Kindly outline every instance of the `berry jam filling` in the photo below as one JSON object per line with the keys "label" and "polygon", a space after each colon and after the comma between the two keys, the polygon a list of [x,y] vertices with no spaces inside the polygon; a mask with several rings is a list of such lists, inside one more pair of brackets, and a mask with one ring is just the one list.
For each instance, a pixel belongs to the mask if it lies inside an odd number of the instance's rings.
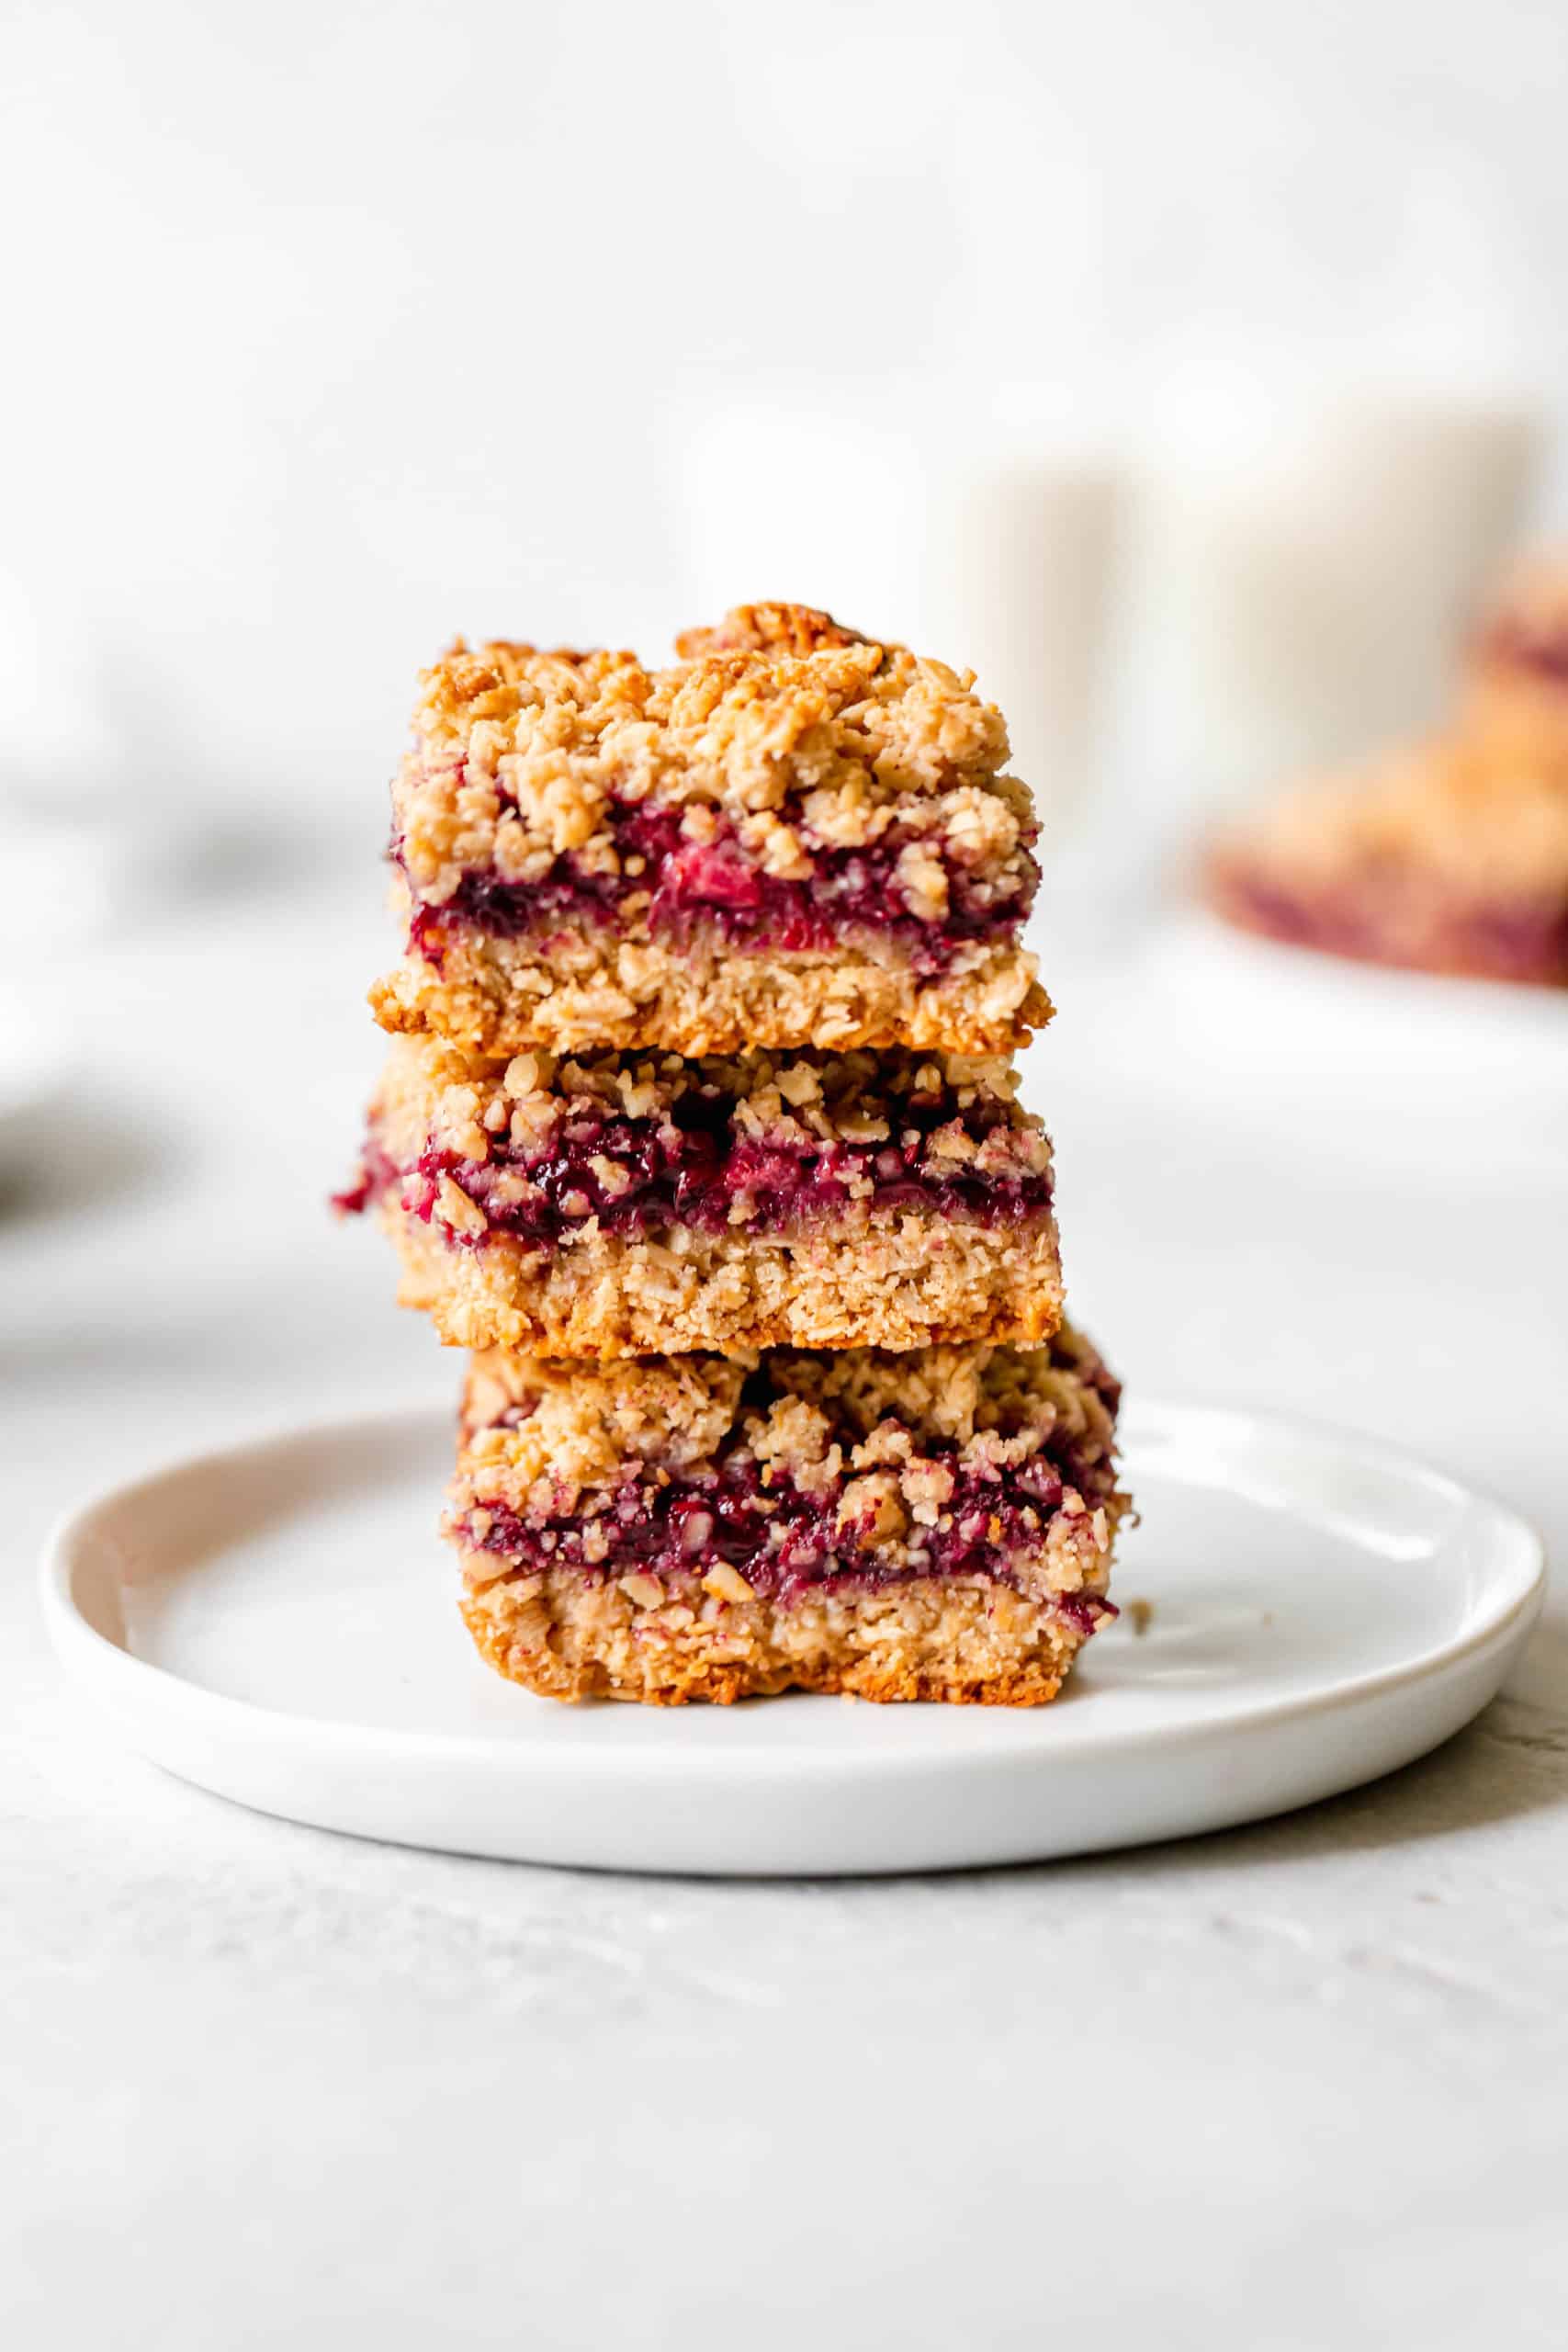
{"label": "berry jam filling", "polygon": [[[843,1482],[809,1497],[775,1474],[764,1487],[762,1469],[747,1448],[739,1445],[713,1469],[662,1485],[634,1478],[605,1498],[602,1516],[587,1516],[581,1505],[570,1517],[534,1521],[496,1503],[479,1506],[482,1534],[465,1521],[464,1538],[472,1547],[505,1557],[521,1576],[552,1568],[576,1571],[592,1582],[638,1570],[662,1577],[703,1576],[722,1563],[739,1572],[760,1599],[786,1604],[829,1579],[859,1589],[883,1588],[921,1577],[968,1576],[1012,1585],[1019,1554],[1037,1553],[1070,1485],[1090,1510],[1109,1501],[1114,1488],[1114,1467],[1105,1459],[1088,1460],[1065,1444],[1055,1460],[1044,1453],[987,1476],[955,1464],[953,1449],[927,1444],[925,1458],[948,1464],[954,1487],[938,1527],[908,1529],[895,1566],[881,1558],[867,1524],[839,1521]],[[1086,1634],[1116,1609],[1098,1595],[1082,1591],[1054,1596],[1054,1606]]]}
{"label": "berry jam filling", "polygon": [[682,835],[680,810],[638,807],[620,811],[614,828],[621,871],[613,875],[586,869],[575,853],[562,853],[538,881],[510,885],[491,871],[466,873],[453,895],[438,907],[417,905],[411,922],[410,946],[438,962],[445,926],[455,921],[495,935],[515,936],[553,917],[610,921],[628,894],[651,893],[647,920],[651,933],[680,941],[697,922],[741,951],[830,952],[852,928],[894,935],[906,946],[918,975],[943,971],[963,944],[1015,933],[1028,916],[1039,876],[1031,859],[1021,879],[1000,897],[955,865],[947,868],[950,905],[940,921],[927,922],[909,911],[895,873],[903,842],[892,836],[857,849],[819,849],[809,882],[773,876],[749,859],[732,836],[700,845]]}
{"label": "berry jam filling", "polygon": [[353,1182],[348,1186],[330,1196],[331,1206],[342,1215],[360,1215],[378,1204],[384,1195],[401,1182],[401,1171],[388,1154],[372,1130],[367,1136]]}
{"label": "berry jam filling", "polygon": [[[360,1185],[338,1198],[343,1208],[366,1207],[400,1181],[402,1206],[424,1221],[439,1223],[447,1239],[480,1243],[496,1231],[547,1245],[593,1217],[604,1231],[637,1235],[680,1224],[715,1235],[736,1230],[772,1232],[842,1216],[856,1199],[869,1207],[915,1207],[945,1219],[996,1227],[1044,1216],[1053,1197],[1049,1170],[986,1168],[933,1148],[933,1139],[956,1123],[977,1151],[995,1130],[1009,1126],[1008,1106],[995,1098],[976,1098],[961,1107],[952,1091],[901,1098],[895,1109],[896,1130],[884,1140],[861,1143],[781,1133],[769,1139],[734,1132],[734,1101],[715,1088],[692,1086],[660,1117],[618,1117],[593,1105],[570,1110],[543,1150],[476,1162],[430,1145],[412,1168],[400,1171],[372,1140]],[[440,1212],[442,1179],[451,1178],[486,1218],[486,1230],[469,1237],[453,1231]]]}

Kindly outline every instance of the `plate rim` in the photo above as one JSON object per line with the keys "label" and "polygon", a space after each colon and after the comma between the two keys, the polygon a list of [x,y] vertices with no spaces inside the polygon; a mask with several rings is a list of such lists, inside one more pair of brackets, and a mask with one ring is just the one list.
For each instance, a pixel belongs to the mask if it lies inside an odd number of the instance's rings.
{"label": "plate rim", "polygon": [[[513,1771],[537,1769],[536,1744],[493,1733],[401,1729],[284,1710],[209,1688],[130,1650],[90,1623],[73,1589],[79,1552],[96,1517],[182,1475],[207,1474],[310,1444],[328,1448],[404,1433],[429,1437],[448,1416],[443,1407],[423,1404],[388,1407],[352,1416],[288,1424],[168,1460],[99,1491],[61,1515],[45,1538],[39,1570],[38,1595],[51,1649],[67,1677],[99,1701],[160,1685],[159,1697],[187,1723],[242,1726],[252,1738],[387,1751],[432,1762],[485,1762]],[[1373,1668],[1332,1689],[1266,1699],[1216,1716],[1155,1726],[1122,1724],[1079,1736],[1077,1758],[1144,1747],[1152,1753],[1227,1735],[1246,1736],[1377,1700],[1461,1668],[1528,1632],[1544,1600],[1550,1574],[1546,1542],[1539,1527],[1514,1505],[1396,1443],[1317,1418],[1195,1396],[1175,1398],[1153,1393],[1129,1398],[1124,1419],[1134,1434],[1141,1419],[1219,1421],[1308,1440],[1482,1508],[1519,1554],[1515,1591],[1479,1625],[1426,1656]],[[1049,1750],[981,1747],[922,1751],[913,1741],[857,1751],[739,1746],[705,1752],[683,1742],[629,1750],[583,1740],[570,1753],[571,1770],[707,1775],[720,1756],[727,1773],[882,1775],[935,1770],[945,1776],[991,1769],[1010,1755],[1044,1759]],[[919,1720],[919,1709],[878,1709],[893,1728]],[[1061,1719],[1048,1709],[1026,1711],[1032,1723]]]}

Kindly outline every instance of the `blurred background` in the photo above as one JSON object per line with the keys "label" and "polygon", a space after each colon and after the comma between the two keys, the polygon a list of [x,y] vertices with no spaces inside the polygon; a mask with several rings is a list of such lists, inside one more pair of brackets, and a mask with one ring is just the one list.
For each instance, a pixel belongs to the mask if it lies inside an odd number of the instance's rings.
{"label": "blurred background", "polygon": [[[380,1239],[332,1221],[380,1050],[364,991],[397,952],[380,853],[417,669],[460,630],[668,650],[675,629],[740,600],[795,597],[978,671],[1043,807],[1047,876],[1032,938],[1060,1014],[1029,1053],[1024,1083],[1055,1135],[1072,1303],[1136,1396],[1224,1399],[1358,1426],[1506,1496],[1568,1546],[1568,992],[1390,974],[1222,933],[1181,904],[1201,835],[1291,775],[1424,726],[1447,701],[1465,617],[1516,546],[1568,538],[1568,17],[1561,0],[995,0],[569,6],[514,1],[8,0],[0,14],[0,187],[8,227],[0,511],[0,1427],[6,1539],[0,1587],[0,1860],[8,1888],[0,2068],[18,2110],[0,2302],[18,2345],[269,2346],[314,2312],[346,2314],[334,2342],[426,2350],[481,2307],[506,2344],[543,2291],[680,2306],[660,2342],[709,2343],[739,2279],[756,2321],[829,2328],[797,2248],[841,2237],[870,2343],[891,2310],[861,2187],[908,2181],[908,2341],[1034,2343],[1043,2301],[1106,2343],[1426,2343],[1438,2350],[1527,2334],[1530,2278],[1562,2236],[1562,1824],[1568,1806],[1568,1620],[1554,1603],[1500,1710],[1416,1772],[1266,1832],[1052,1872],[832,1894],[507,1871],[314,1837],[225,1808],[141,1765],[65,1692],[39,1625],[31,1570],[48,1526],[95,1490],[261,1429],[453,1397],[456,1374],[421,1317],[397,1314]],[[585,2116],[579,2040],[604,2032],[617,2096]],[[671,2181],[701,2195],[696,2260],[666,2237]],[[919,2012],[906,1959],[924,1946],[953,1996]],[[449,1584],[431,1500],[432,1639]]]}
{"label": "blurred background", "polygon": [[1551,0],[1333,0],[1308,11],[1251,0],[799,6],[306,6],[12,4],[6,20],[0,173],[13,229],[0,607],[7,816],[39,798],[150,866],[365,852],[419,664],[458,630],[667,649],[675,627],[745,596],[795,595],[975,666],[1011,717],[1020,762],[1061,824],[1106,822],[1130,856],[1193,800],[1229,796],[1418,717],[1438,693],[1458,621],[1506,543],[1563,520],[1568,182],[1562,162],[1564,20]]}
{"label": "blurred background", "polygon": [[[1462,1321],[1501,1278],[1452,1250],[1456,1188],[1532,1186],[1551,1229],[1507,1242],[1566,1288],[1558,1202],[1568,1172],[1568,1028],[1558,994],[1373,973],[1194,929],[1179,907],[1194,846],[1221,814],[1428,720],[1446,704],[1466,618],[1514,548],[1568,531],[1568,184],[1561,139],[1568,22],[1551,0],[1330,0],[1310,11],[1255,0],[719,6],[213,5],[13,2],[5,17],[0,175],[13,227],[0,570],[0,1174],[8,1187],[13,1345],[29,1383],[164,1353],[175,1389],[276,1406],[433,1373],[423,1332],[388,1313],[378,1251],[332,1230],[318,1204],[348,1163],[378,1048],[363,989],[395,953],[379,853],[416,671],[458,631],[668,650],[676,628],[745,598],[797,597],[978,671],[1043,805],[1046,881],[1033,933],[1062,1015],[1030,1057],[1029,1080],[1058,1136],[1074,1288],[1123,1332],[1112,1352],[1151,1378],[1274,1394],[1395,1427],[1430,1416],[1390,1374],[1416,1310],[1433,1317],[1433,1377],[1457,1377]],[[1382,1214],[1387,1332],[1348,1395],[1335,1352],[1347,1307],[1317,1269],[1360,1267]],[[1304,1174],[1339,1192],[1340,1241],[1259,1213]],[[1242,1239],[1251,1215],[1265,1283],[1295,1285],[1288,1315],[1258,1316]],[[84,1287],[62,1329],[57,1250]],[[1435,1221],[1424,1255],[1408,1216],[1415,1185]],[[1286,1344],[1316,1314],[1319,1353]]]}
{"label": "blurred background", "polygon": [[[1043,805],[1046,878],[1033,935],[1061,1014],[1031,1055],[1027,1079],[1058,1138],[1072,1283],[1133,1376],[1301,1403],[1419,1435],[1433,1401],[1392,1374],[1421,1315],[1434,1382],[1459,1377],[1463,1324],[1505,1277],[1451,1245],[1457,1196],[1525,1184],[1551,1225],[1504,1220],[1518,1281],[1568,1289],[1556,1204],[1568,1173],[1568,1027],[1558,995],[1371,972],[1195,928],[1180,903],[1194,845],[1220,814],[1428,719],[1447,702],[1465,621],[1513,548],[1568,530],[1568,183],[1561,142],[1568,19],[1536,0],[1328,0],[1310,12],[1253,0],[725,6],[204,5],[14,0],[5,17],[0,175],[13,228],[0,571],[0,1238],[23,1413],[133,1368],[144,1408],[127,1447],[219,1409],[274,1411],[446,1379],[419,1325],[389,1314],[379,1251],[320,1209],[348,1164],[378,1048],[363,990],[395,953],[379,853],[417,668],[460,630],[668,650],[676,628],[745,598],[798,597],[978,671]],[[1343,1287],[1377,1256],[1388,1330],[1346,1386]],[[1291,1292],[1288,1313],[1257,1313],[1258,1283]]]}

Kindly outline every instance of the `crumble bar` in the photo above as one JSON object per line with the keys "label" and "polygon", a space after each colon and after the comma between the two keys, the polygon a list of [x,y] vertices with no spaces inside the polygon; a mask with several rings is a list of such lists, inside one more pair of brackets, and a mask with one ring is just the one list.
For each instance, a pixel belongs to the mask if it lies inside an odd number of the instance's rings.
{"label": "crumble bar", "polygon": [[672,1055],[558,1057],[543,1051],[491,1060],[432,1039],[396,1041],[373,1105],[362,1169],[340,1205],[377,1208],[403,1261],[402,1303],[427,1308],[447,1343],[597,1357],[771,1346],[919,1348],[939,1340],[1043,1341],[1061,1317],[1061,1287],[1048,1139],[1016,1101],[1017,1075],[1001,1061],[944,1057],[757,1053],[690,1061]]}
{"label": "crumble bar", "polygon": [[404,962],[371,993],[378,1019],[391,1031],[430,1030],[492,1053],[592,1046],[708,1054],[817,1045],[1010,1053],[1051,1012],[1020,938],[1039,881],[1028,789],[1007,773],[1006,725],[964,675],[900,647],[867,639],[806,606],[739,607],[716,628],[682,636],[674,665],[649,672],[629,652],[547,650],[503,641],[455,649],[423,676],[413,745],[393,786],[394,848],[409,928]]}
{"label": "crumble bar", "polygon": [[1208,861],[1206,892],[1218,912],[1247,929],[1342,956],[1439,973],[1568,986],[1568,780],[1475,740],[1460,738],[1403,752],[1345,779],[1299,791],[1222,840]]}
{"label": "crumble bar", "polygon": [[1131,1508],[1116,1483],[1114,1427],[1120,1390],[1089,1341],[1065,1325],[1045,1350],[936,1348],[907,1353],[773,1351],[742,1363],[705,1355],[574,1366],[493,1351],[474,1357],[465,1396],[458,1463],[444,1528],[463,1563],[465,1620],[482,1656],[503,1675],[552,1698],[724,1702],[795,1688],[874,1698],[1040,1705],[1055,1697],[1083,1643],[1114,1609],[1105,1596],[1116,1527]]}

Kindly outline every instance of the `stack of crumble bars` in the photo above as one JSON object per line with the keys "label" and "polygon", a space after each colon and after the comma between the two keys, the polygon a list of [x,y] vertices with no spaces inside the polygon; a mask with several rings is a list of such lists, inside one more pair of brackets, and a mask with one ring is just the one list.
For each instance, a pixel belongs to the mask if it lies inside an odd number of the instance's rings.
{"label": "stack of crumble bars", "polygon": [[1010,1057],[1051,1010],[1019,941],[1036,883],[1029,794],[1008,775],[1004,722],[954,672],[798,606],[766,605],[681,639],[675,665],[649,673],[631,654],[459,646],[428,673],[393,803],[408,952],[371,1001],[393,1042],[348,1207],[375,1207],[402,1261],[402,1296],[470,1354],[446,1531],[462,1561],[464,1617],[480,1652],[502,1674],[550,1697],[726,1701],[794,1687],[884,1699],[1045,1702],[1101,1618],[1116,1522],[1115,1384],[1090,1344],[1064,1322],[1048,1139],[1019,1102]]}

